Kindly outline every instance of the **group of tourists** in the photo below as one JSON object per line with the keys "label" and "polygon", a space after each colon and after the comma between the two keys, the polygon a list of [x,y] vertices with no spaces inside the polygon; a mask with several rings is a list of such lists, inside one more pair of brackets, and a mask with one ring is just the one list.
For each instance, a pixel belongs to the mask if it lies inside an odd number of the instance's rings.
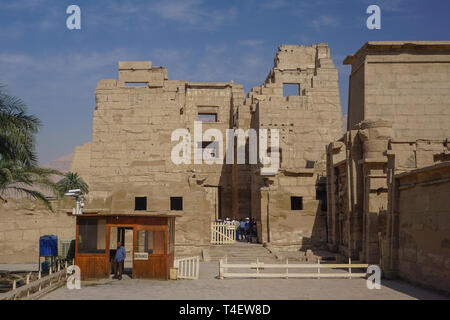
{"label": "group of tourists", "polygon": [[236,241],[243,241],[252,242],[252,238],[257,239],[257,227],[256,222],[252,217],[251,219],[247,217],[248,218],[234,219],[226,218],[223,220],[219,218],[216,222],[224,223],[228,225],[235,230],[236,234]]}

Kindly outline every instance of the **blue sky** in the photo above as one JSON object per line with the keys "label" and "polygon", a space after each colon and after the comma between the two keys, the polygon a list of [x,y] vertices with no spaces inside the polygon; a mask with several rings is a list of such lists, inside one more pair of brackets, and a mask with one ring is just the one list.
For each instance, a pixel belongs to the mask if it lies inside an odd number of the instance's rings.
{"label": "blue sky", "polygon": [[[29,105],[29,110],[44,122],[38,138],[39,161],[43,163],[72,152],[74,147],[91,140],[92,116],[95,105],[94,90],[99,79],[117,79],[117,60],[151,60],[155,66],[160,65],[168,68],[169,78],[196,81],[234,81],[243,84],[247,93],[252,86],[261,85],[273,64],[273,59],[279,44],[305,44],[327,42],[338,70],[343,114],[347,112],[347,98],[349,67],[342,64],[343,59],[371,40],[450,40],[450,0],[421,0],[318,0],[314,1],[262,0],[209,0],[142,1],[84,0],[2,0],[0,4],[0,83],[7,86],[7,92],[22,98]],[[372,4],[380,5],[382,18],[381,30],[367,30],[366,25],[366,8]],[[81,30],[67,30],[66,25],[66,9],[71,3],[81,7]]]}

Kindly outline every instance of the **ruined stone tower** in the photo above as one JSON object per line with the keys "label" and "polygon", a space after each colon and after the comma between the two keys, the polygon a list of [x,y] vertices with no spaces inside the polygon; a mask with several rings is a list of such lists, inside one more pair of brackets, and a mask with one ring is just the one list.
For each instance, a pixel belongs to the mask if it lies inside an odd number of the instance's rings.
{"label": "ruined stone tower", "polygon": [[[231,82],[191,82],[180,80],[169,80],[167,70],[162,67],[154,67],[151,62],[119,62],[119,80],[100,80],[96,90],[96,106],[94,114],[92,143],[76,149],[73,165],[91,185],[85,212],[101,214],[152,215],[176,215],[176,249],[178,253],[197,252],[209,245],[211,222],[220,217],[251,217],[257,220],[259,241],[282,246],[307,246],[325,243],[325,224],[326,200],[324,180],[325,144],[342,135],[342,125],[337,74],[327,44],[319,44],[308,47],[293,45],[280,46],[272,69],[263,85],[252,89],[245,100],[242,85]],[[187,129],[186,135],[194,135],[194,121],[201,121],[204,131],[211,128],[218,129],[225,139],[227,129],[279,129],[281,163],[280,170],[270,175],[260,176],[261,164],[199,164],[194,162],[176,165],[171,160],[172,149],[177,142],[172,140],[171,134],[178,128]],[[294,84],[297,89],[295,95],[283,96],[283,84]],[[201,149],[212,148],[218,152],[215,142],[202,136]],[[182,206],[172,207],[173,198]]]}
{"label": "ruined stone tower", "polygon": [[[260,222],[261,241],[276,246],[299,248],[307,248],[324,243],[326,238],[326,226],[325,149],[326,143],[342,135],[342,120],[338,81],[338,73],[332,61],[328,44],[317,44],[312,46],[290,45],[280,45],[274,60],[274,65],[262,86],[252,88],[243,106],[239,109],[238,126],[242,128],[267,129],[278,129],[280,144],[280,170],[274,175],[260,175],[260,165],[254,165],[249,169],[243,167],[239,173],[244,181],[250,177],[251,185],[251,197],[244,192],[238,192],[250,200],[251,215]],[[285,94],[287,84],[296,87],[294,93]]]}

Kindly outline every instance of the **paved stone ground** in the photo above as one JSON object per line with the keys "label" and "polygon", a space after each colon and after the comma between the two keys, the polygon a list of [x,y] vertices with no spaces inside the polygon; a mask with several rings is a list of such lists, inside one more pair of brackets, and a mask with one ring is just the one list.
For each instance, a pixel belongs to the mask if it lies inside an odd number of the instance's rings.
{"label": "paved stone ground", "polygon": [[370,290],[366,288],[365,279],[231,279],[220,280],[216,278],[218,274],[218,262],[201,262],[199,280],[188,280],[164,281],[131,279],[125,275],[123,280],[106,279],[96,282],[83,282],[81,290],[70,290],[65,287],[60,288],[41,298],[46,300],[61,299],[65,300],[106,299],[123,300],[130,299],[161,299],[165,300],[176,299],[255,299],[259,300],[270,299],[449,299],[449,297],[399,281],[382,281],[382,288],[378,290]]}

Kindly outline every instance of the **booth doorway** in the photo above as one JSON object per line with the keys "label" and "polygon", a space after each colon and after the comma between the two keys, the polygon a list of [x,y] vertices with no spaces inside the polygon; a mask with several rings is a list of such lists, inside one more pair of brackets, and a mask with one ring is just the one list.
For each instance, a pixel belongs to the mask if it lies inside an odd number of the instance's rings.
{"label": "booth doorway", "polygon": [[133,263],[133,253],[134,249],[133,245],[134,241],[134,235],[133,226],[110,226],[110,253],[111,269],[111,273],[113,273],[114,267],[114,259],[117,248],[117,242],[121,242],[125,248],[126,252],[126,258],[124,262],[124,267],[123,274],[127,274],[130,278],[132,277]]}

